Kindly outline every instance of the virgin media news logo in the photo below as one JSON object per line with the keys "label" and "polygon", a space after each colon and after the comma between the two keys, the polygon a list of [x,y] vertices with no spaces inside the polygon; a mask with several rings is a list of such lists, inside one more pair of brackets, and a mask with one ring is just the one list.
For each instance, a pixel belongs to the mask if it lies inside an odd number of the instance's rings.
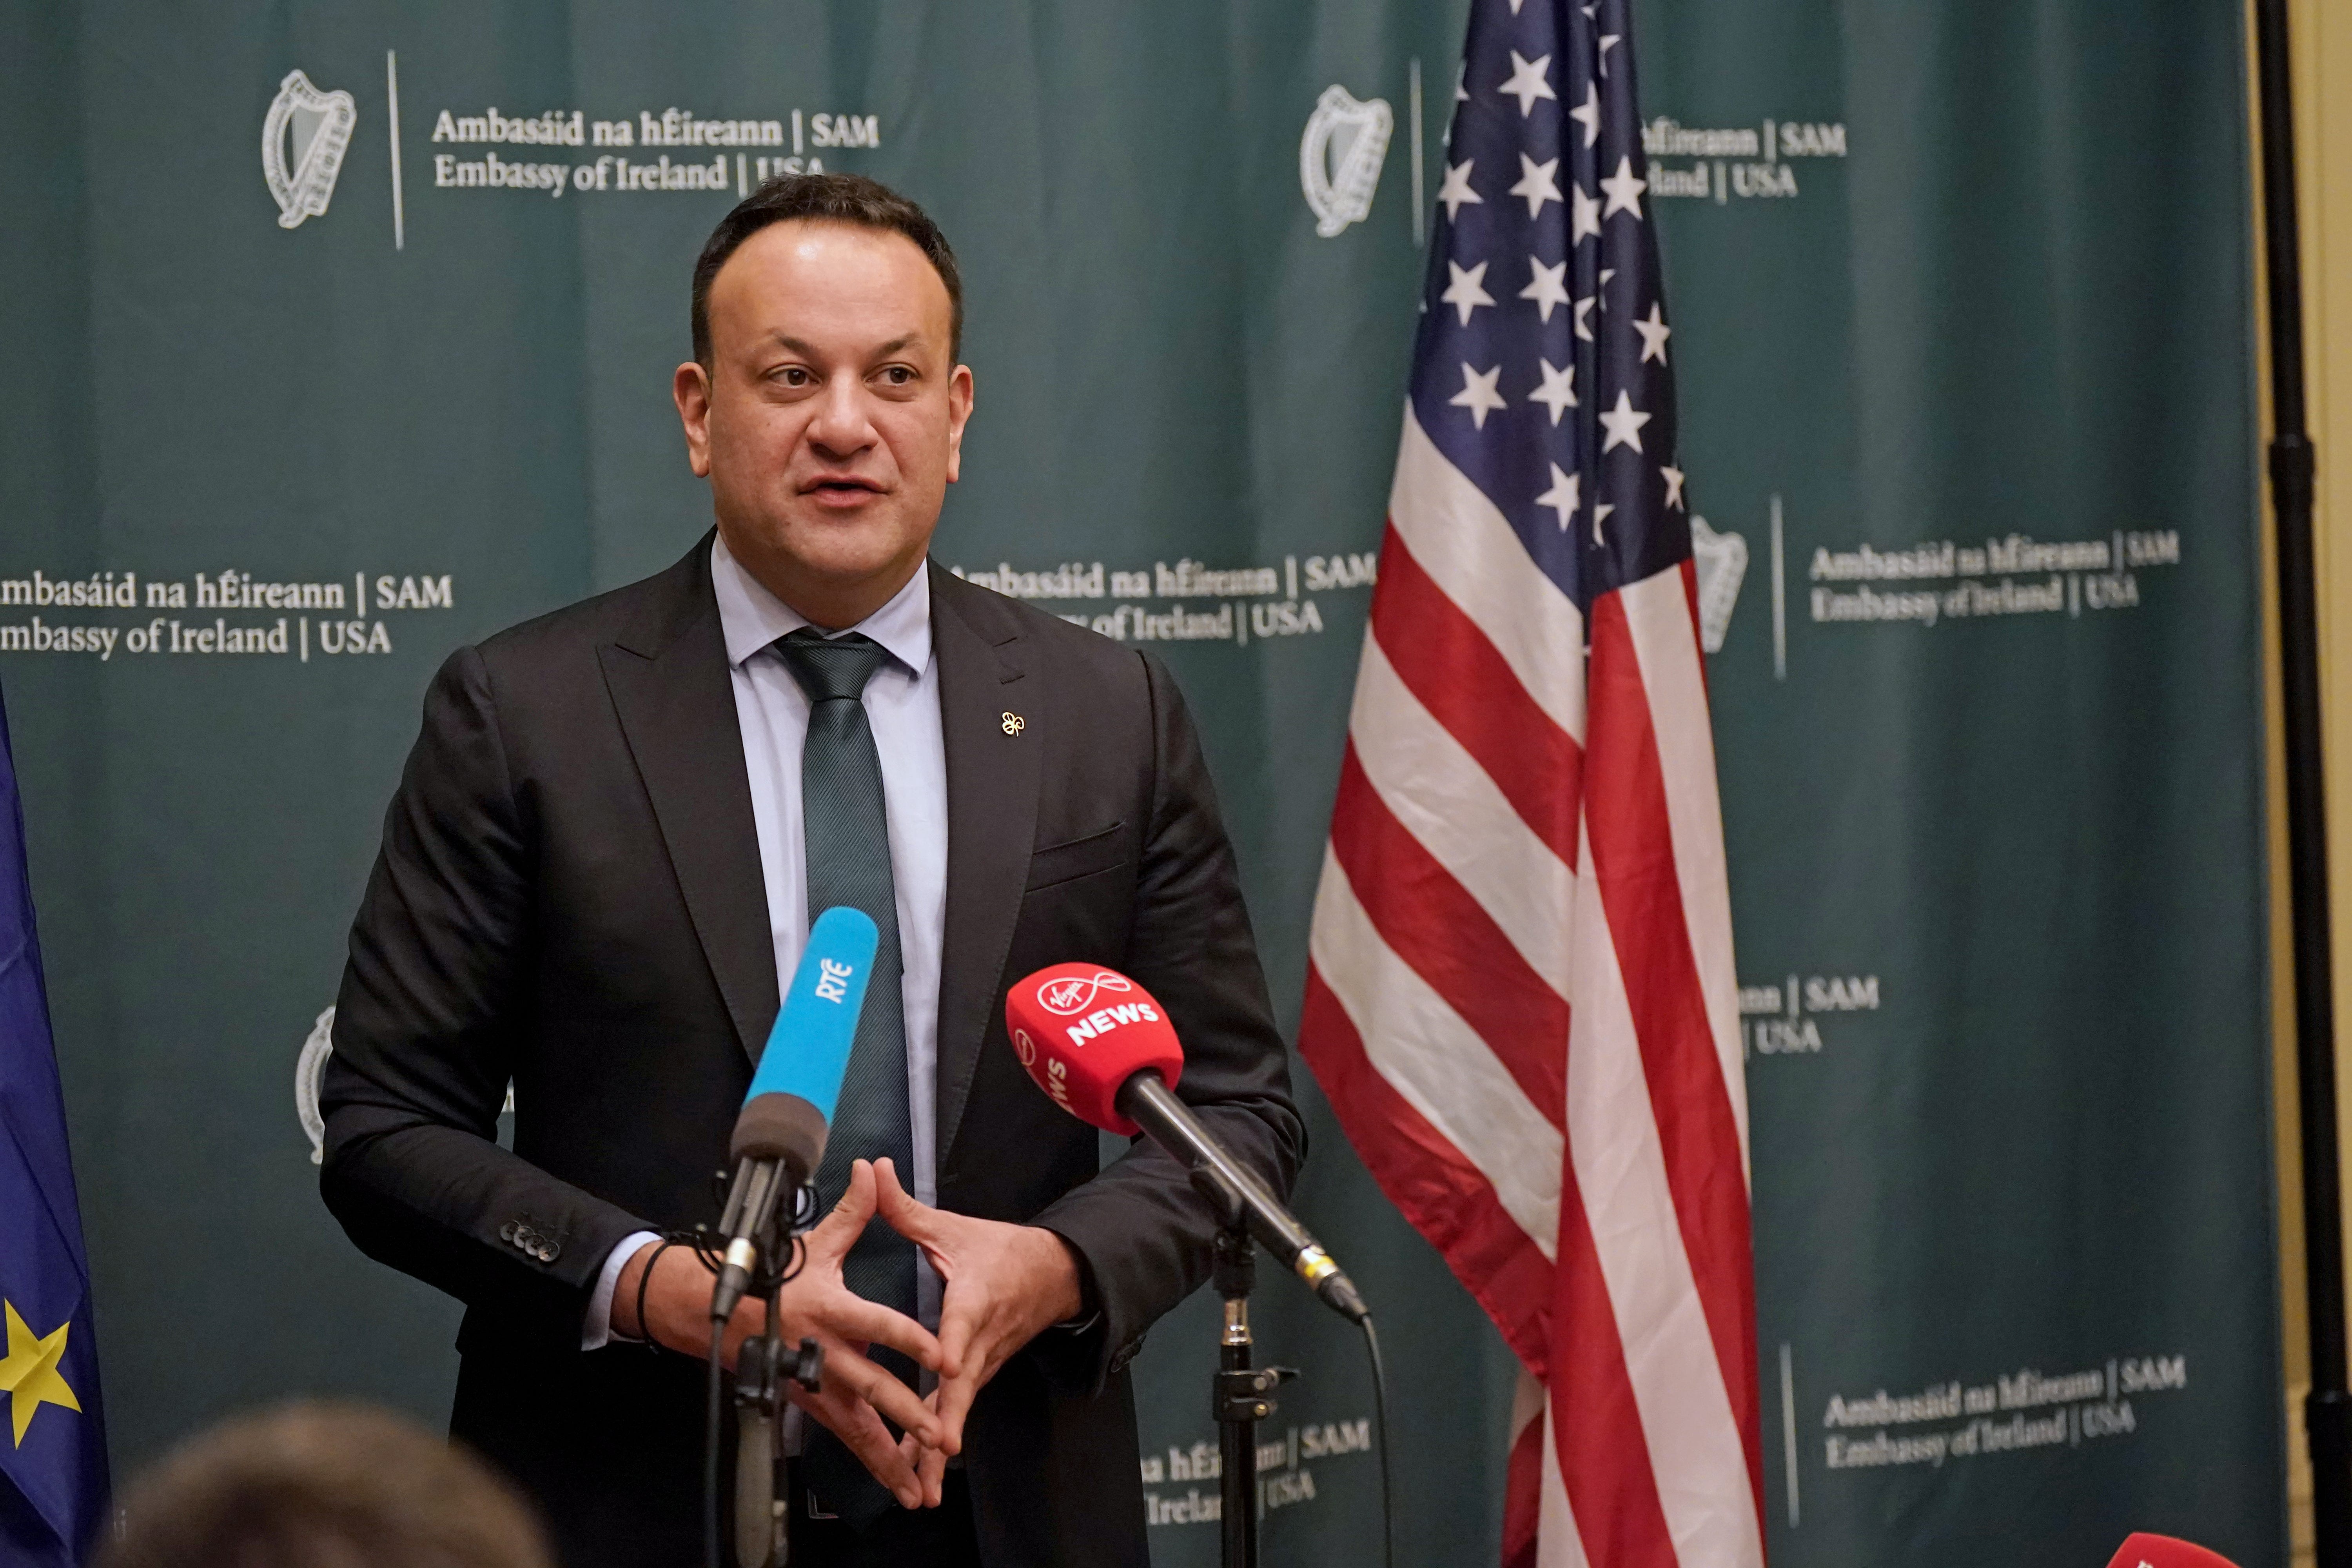
{"label": "virgin media news logo", "polygon": [[1091,977],[1062,977],[1042,984],[1037,994],[1039,1003],[1049,1011],[1063,1016],[1076,1015],[1093,1007],[1098,994],[1104,992],[1124,993],[1133,989],[1132,983],[1122,976],[1107,972],[1099,972]]}

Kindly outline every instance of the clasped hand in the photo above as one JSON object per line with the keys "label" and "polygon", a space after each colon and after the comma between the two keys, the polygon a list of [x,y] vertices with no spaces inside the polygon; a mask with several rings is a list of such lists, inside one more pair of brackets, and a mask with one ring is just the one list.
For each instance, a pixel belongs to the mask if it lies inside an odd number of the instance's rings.
{"label": "clasped hand", "polygon": [[[842,1440],[906,1508],[939,1504],[946,1459],[961,1450],[963,1423],[981,1387],[1039,1331],[1076,1315],[1082,1300],[1075,1257],[1066,1243],[1047,1230],[956,1215],[921,1204],[905,1192],[889,1160],[856,1162],[842,1201],[804,1237],[804,1266],[781,1294],[783,1339],[814,1338],[825,1352],[822,1393],[791,1386],[788,1395]],[[614,1330],[700,1357],[708,1353],[709,1277],[695,1257],[677,1249],[662,1252],[645,1280],[648,1247],[624,1268],[614,1294]],[[923,1249],[944,1285],[939,1335],[902,1314],[856,1296],[844,1284],[841,1261],[877,1215]],[[932,1394],[923,1397],[863,1353],[874,1343],[896,1349],[940,1375]],[[728,1322],[721,1359],[731,1368],[743,1341],[766,1331],[766,1302],[747,1297]],[[640,1281],[644,1284],[645,1322],[635,1321]],[[906,1434],[894,1441],[884,1416]]]}

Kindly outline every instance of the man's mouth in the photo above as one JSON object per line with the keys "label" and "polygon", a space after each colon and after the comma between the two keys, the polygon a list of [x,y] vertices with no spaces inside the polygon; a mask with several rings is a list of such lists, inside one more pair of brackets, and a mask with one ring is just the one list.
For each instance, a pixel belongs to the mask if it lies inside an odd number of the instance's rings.
{"label": "man's mouth", "polygon": [[881,493],[881,487],[873,481],[856,475],[822,475],[803,486],[803,492],[824,499],[840,500]]}

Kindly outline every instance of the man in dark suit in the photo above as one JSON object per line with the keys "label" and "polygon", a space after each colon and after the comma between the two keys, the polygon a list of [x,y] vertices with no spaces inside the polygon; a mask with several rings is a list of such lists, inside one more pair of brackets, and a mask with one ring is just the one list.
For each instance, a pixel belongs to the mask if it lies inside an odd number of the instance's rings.
{"label": "man in dark suit", "polygon": [[[1168,672],[1147,657],[929,567],[926,557],[972,403],[953,255],[919,208],[866,180],[814,175],[771,183],[721,222],[695,273],[695,356],[674,380],[692,468],[710,481],[717,530],[659,575],[459,649],[436,676],[352,934],[325,1087],[324,1198],[362,1249],[467,1302],[453,1431],[506,1466],[544,1505],[568,1566],[688,1563],[698,1552],[709,1274],[661,1235],[717,1219],[713,1173],[814,910],[856,903],[884,933],[819,1187],[833,1209],[782,1300],[785,1332],[827,1342],[825,1393],[801,1401],[794,1563],[1146,1563],[1129,1363],[1149,1324],[1206,1278],[1212,1220],[1174,1162],[1143,1143],[1099,1171],[1096,1134],[1034,1090],[1005,1041],[1001,1003],[1012,980],[1053,962],[1092,961],[1131,973],[1166,1005],[1189,1050],[1180,1092],[1234,1152],[1286,1191],[1305,1148],[1228,845],[1194,730]],[[516,1105],[512,1152],[494,1141],[509,1082]],[[730,1325],[729,1351],[765,1319],[748,1300]]]}

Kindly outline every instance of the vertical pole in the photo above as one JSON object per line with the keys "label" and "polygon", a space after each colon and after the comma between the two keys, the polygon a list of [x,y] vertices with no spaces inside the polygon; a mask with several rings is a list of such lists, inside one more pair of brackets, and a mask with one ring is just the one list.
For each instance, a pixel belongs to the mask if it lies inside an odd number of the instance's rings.
{"label": "vertical pole", "polygon": [[2347,1394],[2340,1167],[2337,1140],[2324,764],[2313,522],[2315,453],[2306,431],[2298,224],[2285,0],[2254,0],[2273,433],[2268,456],[2275,525],[2284,726],[2285,777],[2311,1378],[2305,1415],[2314,1479],[2315,1562],[2324,1568],[2352,1565],[2352,1394]]}
{"label": "vertical pole", "polygon": [[1411,197],[1412,207],[1412,233],[1416,248],[1424,246],[1426,216],[1423,183],[1423,97],[1421,62],[1418,57],[1411,58],[1409,79],[1409,129],[1412,152],[1411,171]]}
{"label": "vertical pole", "polygon": [[395,51],[386,50],[388,121],[395,250],[404,249],[404,189],[401,165],[399,109]]}
{"label": "vertical pole", "polygon": [[1256,1421],[1268,1404],[1257,1397],[1252,1375],[1253,1338],[1248,1316],[1248,1297],[1254,1283],[1254,1245],[1246,1231],[1235,1225],[1220,1229],[1215,1243],[1214,1281],[1224,1302],[1219,1374],[1215,1380],[1214,1413],[1219,1425],[1221,1471],[1221,1562],[1223,1568],[1258,1568],[1256,1474]]}

